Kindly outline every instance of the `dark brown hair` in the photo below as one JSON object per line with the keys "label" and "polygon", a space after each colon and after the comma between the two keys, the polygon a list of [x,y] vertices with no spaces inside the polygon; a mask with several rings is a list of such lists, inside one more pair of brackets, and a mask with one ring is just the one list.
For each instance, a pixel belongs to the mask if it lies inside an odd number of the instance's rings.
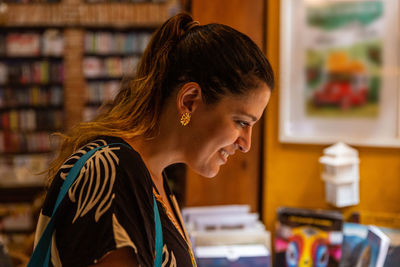
{"label": "dark brown hair", "polygon": [[58,158],[54,161],[50,169],[49,178],[51,178],[70,154],[85,143],[101,135],[110,135],[129,139],[139,135],[152,139],[158,132],[159,120],[166,101],[179,86],[187,82],[197,82],[201,87],[204,101],[209,104],[217,102],[222,96],[230,94],[239,95],[257,87],[262,81],[272,90],[274,86],[273,71],[268,61],[254,42],[245,35],[226,25],[216,24],[201,25],[193,20],[189,14],[180,13],[167,20],[153,35],[138,65],[135,77],[121,88],[110,109],[99,116],[91,122],[80,123],[66,135],[61,135],[63,139]]}

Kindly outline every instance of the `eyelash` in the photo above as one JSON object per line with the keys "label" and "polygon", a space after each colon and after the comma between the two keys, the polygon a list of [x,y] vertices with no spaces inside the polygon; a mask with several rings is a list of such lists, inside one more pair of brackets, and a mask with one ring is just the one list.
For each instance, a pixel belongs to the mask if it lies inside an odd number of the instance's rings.
{"label": "eyelash", "polygon": [[244,121],[236,121],[237,124],[242,128],[249,127],[250,125],[250,124]]}

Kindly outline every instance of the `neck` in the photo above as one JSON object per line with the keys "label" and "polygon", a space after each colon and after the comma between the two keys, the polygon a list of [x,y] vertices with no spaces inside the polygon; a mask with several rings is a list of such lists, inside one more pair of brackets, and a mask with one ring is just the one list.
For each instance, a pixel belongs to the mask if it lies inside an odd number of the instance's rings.
{"label": "neck", "polygon": [[151,139],[147,139],[140,136],[134,138],[130,140],[126,140],[141,156],[152,177],[152,178],[158,189],[164,188],[163,187],[162,171],[168,166],[175,163],[183,162],[183,153],[180,149],[182,146],[182,137],[177,130],[179,127],[179,122],[177,119],[176,111],[173,105],[169,105],[163,112],[160,121],[160,126],[158,135]]}
{"label": "neck", "polygon": [[159,135],[163,137],[161,138],[156,137],[150,140],[139,137],[135,138],[131,140],[125,140],[139,153],[151,175],[154,182],[159,189],[163,184],[162,173],[165,168],[170,165],[179,162],[179,154],[174,147],[173,142],[169,141],[166,135]]}

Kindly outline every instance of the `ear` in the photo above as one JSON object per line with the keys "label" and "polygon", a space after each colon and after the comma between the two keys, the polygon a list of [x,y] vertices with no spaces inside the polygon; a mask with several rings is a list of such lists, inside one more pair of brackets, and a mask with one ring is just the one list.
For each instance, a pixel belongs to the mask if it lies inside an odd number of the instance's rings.
{"label": "ear", "polygon": [[177,109],[180,114],[182,114],[186,112],[192,113],[202,102],[202,93],[201,88],[198,83],[193,82],[189,82],[189,83],[184,84],[178,92],[177,97]]}

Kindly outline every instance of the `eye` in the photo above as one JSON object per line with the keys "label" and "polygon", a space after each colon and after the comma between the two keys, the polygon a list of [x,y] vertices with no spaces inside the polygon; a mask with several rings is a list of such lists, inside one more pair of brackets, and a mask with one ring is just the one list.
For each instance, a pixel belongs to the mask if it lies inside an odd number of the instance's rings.
{"label": "eye", "polygon": [[314,256],[315,257],[314,262],[316,267],[324,267],[328,266],[329,257],[329,253],[326,245],[322,244],[317,246],[316,252]]}
{"label": "eye", "polygon": [[291,241],[288,245],[288,247],[286,251],[286,256],[285,254],[287,265],[289,267],[297,267],[299,258],[299,249],[297,244],[295,241]]}
{"label": "eye", "polygon": [[235,122],[242,128],[249,127],[250,125],[248,122],[239,120]]}

